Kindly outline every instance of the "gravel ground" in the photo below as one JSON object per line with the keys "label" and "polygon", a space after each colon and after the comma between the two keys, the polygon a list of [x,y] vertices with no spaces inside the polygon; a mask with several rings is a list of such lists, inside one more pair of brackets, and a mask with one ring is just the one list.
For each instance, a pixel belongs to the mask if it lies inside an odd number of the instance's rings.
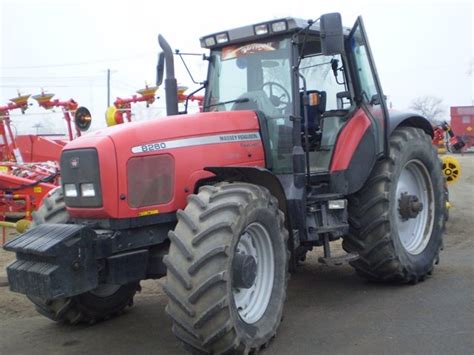
{"label": "gravel ground", "polygon": [[[445,248],[441,255],[441,263],[437,267],[432,278],[415,286],[394,286],[370,284],[358,278],[350,267],[329,268],[317,263],[318,252],[313,252],[299,272],[292,276],[290,283],[284,321],[280,327],[277,337],[265,353],[270,354],[412,354],[472,354],[474,347],[474,176],[474,153],[455,157],[460,160],[463,171],[460,181],[449,187],[453,206],[445,237]],[[167,301],[161,289],[162,280],[142,282],[143,290],[135,299],[135,306],[127,311],[124,316],[92,326],[71,327],[58,325],[38,315],[24,296],[10,292],[7,287],[0,287],[0,354],[102,354],[106,353],[117,354],[139,353],[180,354],[183,350],[170,331],[171,324],[163,311]],[[0,250],[0,271],[14,258],[12,254]]]}

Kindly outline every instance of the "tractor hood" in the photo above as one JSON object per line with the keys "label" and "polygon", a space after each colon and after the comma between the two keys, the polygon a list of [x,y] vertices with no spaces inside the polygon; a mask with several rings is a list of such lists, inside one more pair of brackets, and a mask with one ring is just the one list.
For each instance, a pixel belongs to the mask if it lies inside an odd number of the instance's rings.
{"label": "tractor hood", "polygon": [[93,198],[78,194],[65,199],[71,215],[76,218],[127,219],[157,214],[172,213],[185,207],[187,195],[193,192],[201,180],[210,178],[213,174],[205,170],[206,167],[236,166],[265,166],[265,159],[258,118],[254,111],[235,111],[233,112],[217,112],[169,116],[143,122],[127,123],[90,133],[67,144],[63,150],[61,158],[61,174],[63,184],[75,185],[77,189],[84,184],[93,185],[95,190]]}
{"label": "tractor hood", "polygon": [[112,139],[117,152],[127,151],[136,155],[139,149],[137,147],[179,139],[214,135],[220,133],[230,133],[237,132],[239,133],[259,131],[259,126],[256,113],[252,111],[232,111],[230,112],[216,112],[202,113],[190,115],[181,115],[162,117],[142,122],[135,122],[123,124],[89,133],[67,144],[64,149],[67,150],[71,149],[92,148],[101,141]]}

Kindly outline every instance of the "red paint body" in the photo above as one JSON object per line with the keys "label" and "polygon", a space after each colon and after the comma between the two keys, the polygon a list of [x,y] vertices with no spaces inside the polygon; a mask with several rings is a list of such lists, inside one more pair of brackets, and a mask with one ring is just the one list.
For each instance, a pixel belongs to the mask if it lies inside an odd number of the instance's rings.
{"label": "red paint body", "polygon": [[55,161],[59,161],[61,152],[67,141],[66,139],[52,139],[47,136],[27,135],[16,136],[16,144],[20,151],[24,162],[36,162]]}
{"label": "red paint body", "polygon": [[451,127],[453,131],[456,136],[460,136],[466,145],[464,149],[468,149],[474,145],[474,106],[458,106],[456,107],[451,107],[450,111],[451,115]]}
{"label": "red paint body", "polygon": [[[261,141],[239,142],[229,142],[218,144],[210,144],[133,154],[132,147],[150,143],[161,142],[183,138],[212,136],[218,134],[253,132],[259,132],[259,123],[254,111],[236,111],[234,112],[217,112],[165,117],[143,122],[135,122],[125,125],[119,125],[91,133],[67,144],[64,150],[96,147],[99,155],[103,208],[67,208],[72,216],[82,218],[127,218],[138,217],[141,212],[158,209],[160,213],[172,212],[185,207],[187,195],[193,193],[196,183],[200,180],[213,175],[202,169],[207,166],[257,166],[261,167],[265,166],[263,145]],[[127,185],[127,163],[130,158],[158,154],[170,154],[174,160],[175,170],[173,198],[167,203],[162,205],[131,208],[126,200],[118,200],[121,194],[128,196]]]}
{"label": "red paint body", "polygon": [[352,158],[364,134],[371,124],[366,112],[359,108],[358,110],[342,129],[338,137],[331,162],[330,173],[345,170],[347,169]]}

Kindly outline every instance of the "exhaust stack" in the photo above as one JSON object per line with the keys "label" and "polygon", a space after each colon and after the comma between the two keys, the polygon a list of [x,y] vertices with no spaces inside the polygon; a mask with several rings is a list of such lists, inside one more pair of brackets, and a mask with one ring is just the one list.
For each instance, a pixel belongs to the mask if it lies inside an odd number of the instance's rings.
{"label": "exhaust stack", "polygon": [[157,85],[161,84],[163,77],[163,63],[166,68],[165,88],[166,102],[166,108],[168,116],[175,115],[179,114],[178,109],[177,81],[175,77],[173,52],[169,44],[162,35],[158,35],[158,40],[159,44],[163,51],[164,52],[160,53],[157,69]]}

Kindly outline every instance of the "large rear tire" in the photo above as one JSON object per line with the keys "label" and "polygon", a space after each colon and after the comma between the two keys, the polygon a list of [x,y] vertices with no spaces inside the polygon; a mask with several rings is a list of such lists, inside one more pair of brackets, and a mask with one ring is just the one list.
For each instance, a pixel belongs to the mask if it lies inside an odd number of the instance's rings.
{"label": "large rear tire", "polygon": [[[139,289],[139,282],[135,282],[125,285],[110,285],[106,284],[100,285],[97,289],[69,298],[61,298],[53,300],[43,300],[36,297],[27,296],[34,304],[39,313],[54,321],[71,324],[86,323],[93,323],[107,319],[122,313],[125,308],[132,305],[134,296]],[[70,217],[67,211],[62,191],[62,188],[56,188],[44,199],[42,204],[38,210],[33,213],[33,220],[32,227],[45,223],[67,223]]]}
{"label": "large rear tire", "polygon": [[371,175],[362,189],[349,198],[349,232],[343,241],[343,248],[349,252],[357,252],[361,257],[351,264],[361,276],[373,281],[385,281],[407,283],[416,283],[432,273],[434,265],[438,263],[445,220],[445,197],[442,172],[439,159],[429,137],[423,130],[412,127],[400,127],[395,130],[389,140],[389,157],[376,163]]}
{"label": "large rear tire", "polygon": [[249,353],[267,345],[274,336],[281,321],[287,286],[289,254],[287,248],[288,233],[284,225],[284,215],[278,208],[278,201],[264,187],[243,183],[223,183],[215,186],[203,186],[197,195],[191,195],[184,211],[178,211],[178,225],[169,234],[171,242],[169,253],[165,260],[168,270],[165,291],[169,297],[167,312],[173,321],[173,332],[191,351],[203,353]]}

